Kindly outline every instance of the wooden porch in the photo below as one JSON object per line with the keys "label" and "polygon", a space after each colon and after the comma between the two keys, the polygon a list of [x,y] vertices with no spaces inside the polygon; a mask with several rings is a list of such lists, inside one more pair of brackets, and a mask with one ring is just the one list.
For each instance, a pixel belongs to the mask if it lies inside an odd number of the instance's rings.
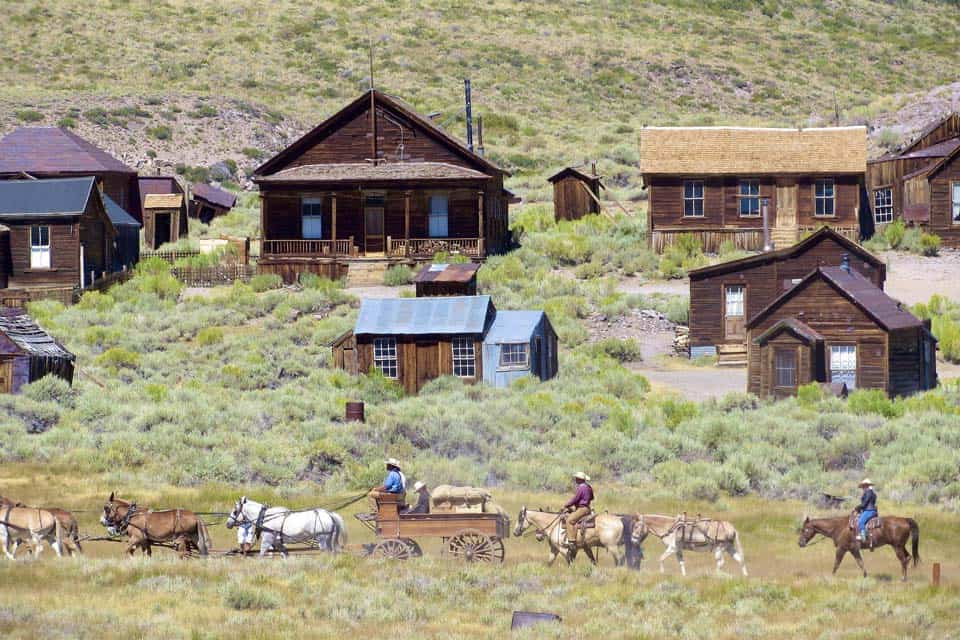
{"label": "wooden porch", "polygon": [[383,252],[363,252],[351,236],[347,239],[337,240],[262,240],[261,258],[354,258],[376,256],[395,258],[430,259],[439,252],[454,255],[462,255],[472,258],[485,258],[484,238],[403,238],[395,239],[390,236],[385,237],[385,248]]}

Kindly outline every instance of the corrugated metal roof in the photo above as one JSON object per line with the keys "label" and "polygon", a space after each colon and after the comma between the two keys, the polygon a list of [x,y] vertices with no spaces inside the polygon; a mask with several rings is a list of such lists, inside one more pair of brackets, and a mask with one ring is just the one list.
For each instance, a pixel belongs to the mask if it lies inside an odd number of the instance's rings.
{"label": "corrugated metal roof", "polygon": [[142,225],[136,219],[131,216],[111,198],[105,193],[101,193],[101,195],[106,212],[112,223],[116,226],[132,226],[141,227]]}
{"label": "corrugated metal roof", "polygon": [[484,343],[505,343],[529,341],[533,335],[536,328],[544,316],[544,312],[540,310],[498,310],[494,320],[484,339]]}
{"label": "corrugated metal roof", "polygon": [[475,276],[480,267],[478,263],[454,263],[450,264],[433,264],[425,266],[417,275],[415,279],[415,283],[435,282],[448,282],[467,283]]}
{"label": "corrugated metal roof", "polygon": [[387,299],[362,299],[359,315],[354,330],[355,335],[483,334],[487,316],[492,304],[489,296],[458,296],[454,297],[403,298]]}
{"label": "corrugated metal roof", "polygon": [[82,215],[94,189],[95,177],[85,177],[39,180],[18,180],[0,181],[0,217],[63,216],[75,216]]}
{"label": "corrugated metal roof", "polygon": [[160,208],[164,209],[179,208],[183,201],[182,195],[177,193],[171,193],[163,194],[154,193],[147,194],[143,202],[143,208],[146,209]]}
{"label": "corrugated metal roof", "polygon": [[196,198],[200,198],[212,204],[228,209],[233,207],[236,203],[237,197],[232,193],[205,183],[199,183],[192,186],[192,197]]}
{"label": "corrugated metal roof", "polygon": [[53,127],[24,127],[15,130],[0,140],[0,173],[12,173],[25,172],[33,174],[68,173],[78,173],[82,172],[99,173],[108,172],[135,173],[135,171],[113,156],[72,132],[65,129]]}
{"label": "corrugated metal roof", "polygon": [[72,361],[75,360],[75,356],[64,348],[61,344],[41,328],[26,314],[22,310],[3,307],[0,311],[0,331],[4,334],[27,354],[31,355],[47,357],[66,358]]}

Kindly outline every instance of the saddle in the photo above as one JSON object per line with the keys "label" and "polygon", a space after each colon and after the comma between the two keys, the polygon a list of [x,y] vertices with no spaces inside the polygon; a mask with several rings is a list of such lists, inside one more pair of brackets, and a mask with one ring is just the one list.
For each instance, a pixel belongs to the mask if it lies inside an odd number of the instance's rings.
{"label": "saddle", "polygon": [[595,512],[591,512],[590,514],[579,521],[576,526],[582,533],[589,529],[596,527],[596,518],[598,514]]}
{"label": "saddle", "polygon": [[[866,524],[865,528],[868,532],[871,530],[880,528],[882,524],[880,516],[878,515],[871,518]],[[857,532],[857,528],[859,517],[859,513],[853,512],[849,519],[849,528]]]}

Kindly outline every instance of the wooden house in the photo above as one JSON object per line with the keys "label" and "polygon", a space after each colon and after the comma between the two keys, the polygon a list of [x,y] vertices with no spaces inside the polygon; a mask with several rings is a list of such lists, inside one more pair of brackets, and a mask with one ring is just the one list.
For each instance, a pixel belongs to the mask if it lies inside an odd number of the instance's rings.
{"label": "wooden house", "polygon": [[114,255],[117,231],[107,212],[97,186],[97,177],[0,181],[0,223],[8,229],[7,246],[1,252],[10,256],[5,266],[7,289],[0,289],[0,300],[6,306],[16,306],[25,300],[46,297],[53,297],[70,303],[75,288],[83,288],[108,273],[116,270]]}
{"label": "wooden house", "polygon": [[261,272],[279,273],[289,282],[305,271],[335,278],[343,276],[351,264],[364,260],[377,260],[387,264],[431,259],[438,252],[462,254],[476,260],[508,248],[507,208],[510,196],[503,188],[504,171],[467,147],[401,101],[377,90],[365,93],[258,168],[253,178],[261,192]]}
{"label": "wooden house", "polygon": [[477,294],[477,275],[480,265],[476,263],[451,263],[449,264],[429,264],[424,266],[414,279],[416,297],[445,296],[471,296]]}
{"label": "wooden house", "polygon": [[140,203],[137,172],[118,159],[67,129],[51,127],[25,127],[17,129],[0,140],[0,179],[36,178],[40,179],[91,176],[95,176],[102,191],[137,220],[141,221]]}
{"label": "wooden house", "polygon": [[589,214],[600,214],[600,190],[603,186],[600,176],[595,174],[595,169],[589,174],[585,173],[574,167],[566,167],[547,179],[553,186],[553,197],[555,216],[555,220],[575,220]]}
{"label": "wooden house", "polygon": [[213,218],[227,213],[235,206],[237,198],[232,192],[204,183],[197,183],[192,186],[191,190],[189,208],[189,215],[198,219],[205,224],[209,224]]}
{"label": "wooden house", "polygon": [[936,342],[926,325],[848,264],[838,266],[818,267],[755,315],[747,325],[749,350],[748,391],[762,397],[778,397],[794,395],[800,385],[810,382],[844,384],[847,389],[880,389],[892,396],[906,395],[935,387],[937,383],[935,351]]}
{"label": "wooden house", "polygon": [[846,256],[851,266],[882,289],[885,283],[886,264],[861,246],[828,227],[822,228],[792,246],[694,270],[689,273],[690,287],[689,339],[691,357],[720,355],[723,364],[746,364],[746,322],[819,266],[839,266]]}
{"label": "wooden house", "polygon": [[141,212],[140,221],[144,219],[143,203],[146,201],[146,197],[151,194],[157,194],[161,195],[172,194],[180,194],[183,198],[183,206],[181,213],[185,218],[187,214],[187,196],[185,188],[181,178],[174,176],[154,175],[156,176],[140,176],[138,180],[138,184],[141,206]]}
{"label": "wooden house", "polygon": [[643,127],[640,136],[640,163],[644,186],[648,194],[648,235],[652,248],[659,252],[686,233],[695,236],[706,252],[716,252],[726,240],[744,251],[764,249],[764,208],[772,242],[776,248],[793,244],[805,233],[827,225],[853,240],[860,240],[861,193],[866,162],[866,131],[864,127],[789,129],[725,127]]}
{"label": "wooden house", "polygon": [[72,384],[74,371],[75,357],[55,339],[38,326],[31,318],[20,309],[0,308],[0,393],[18,393],[23,385],[38,380],[46,375],[54,375],[62,378]]}
{"label": "wooden house", "polygon": [[954,113],[926,128],[917,138],[900,150],[867,163],[867,179],[874,219],[877,225],[883,225],[899,218],[910,224],[922,225],[942,238],[945,245],[955,247],[960,246],[960,159],[960,114]]}
{"label": "wooden house", "polygon": [[469,382],[485,381],[496,386],[505,386],[518,377],[534,375],[545,381],[557,373],[557,337],[543,311],[497,311],[489,296],[384,299],[364,299],[354,329],[336,340],[332,346],[334,365],[354,374],[376,370],[386,377],[398,381],[408,393],[416,393],[429,381],[443,375],[452,375]]}
{"label": "wooden house", "polygon": [[184,196],[178,193],[162,194],[151,193],[146,195],[143,203],[144,239],[146,246],[152,249],[156,249],[167,243],[174,243],[187,235],[187,218],[184,214]]}

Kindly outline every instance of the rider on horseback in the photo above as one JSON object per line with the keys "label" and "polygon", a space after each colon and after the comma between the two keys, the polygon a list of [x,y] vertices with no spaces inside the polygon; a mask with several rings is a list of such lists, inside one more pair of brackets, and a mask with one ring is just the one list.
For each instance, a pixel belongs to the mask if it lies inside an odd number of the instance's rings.
{"label": "rider on horseback", "polygon": [[573,475],[577,488],[574,497],[563,506],[570,512],[565,523],[568,548],[576,548],[576,524],[584,518],[591,514],[591,504],[594,499],[594,492],[589,482],[590,478],[584,472],[578,472]]}
{"label": "rider on horseback", "polygon": [[858,524],[858,541],[862,543],[867,541],[866,528],[867,523],[878,515],[876,503],[877,499],[877,495],[873,489],[873,484],[869,478],[865,478],[859,485],[863,490],[861,501],[855,511],[859,513]]}

